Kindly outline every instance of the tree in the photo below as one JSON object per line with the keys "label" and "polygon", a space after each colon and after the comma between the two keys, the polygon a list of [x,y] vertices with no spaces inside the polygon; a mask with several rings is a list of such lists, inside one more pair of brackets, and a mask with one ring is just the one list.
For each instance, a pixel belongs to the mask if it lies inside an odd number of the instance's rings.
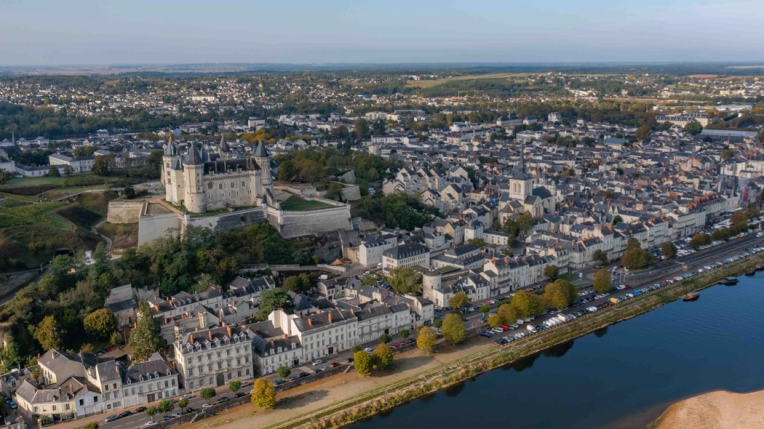
{"label": "tree", "polygon": [[394,354],[391,348],[384,343],[380,343],[375,349],[372,355],[373,360],[374,364],[378,369],[383,370],[389,366],[393,362],[394,358]]}
{"label": "tree", "polygon": [[410,331],[407,329],[401,329],[398,334],[400,338],[408,338],[410,335]]}
{"label": "tree", "polygon": [[135,189],[131,186],[127,186],[124,190],[124,195],[126,199],[133,199],[137,196],[136,195]]}
{"label": "tree", "polygon": [[174,403],[167,399],[164,399],[160,400],[157,407],[159,412],[164,413],[168,413],[173,411],[174,407]]}
{"label": "tree", "polygon": [[181,410],[181,413],[185,413],[185,408],[188,406],[189,402],[187,398],[182,398],[178,401],[178,405]]}
{"label": "tree", "polygon": [[543,299],[542,297],[523,290],[516,293],[512,300],[512,305],[517,311],[518,318],[528,318],[528,317],[542,314],[544,310]]}
{"label": "tree", "polygon": [[379,343],[388,343],[388,342],[392,341],[392,336],[388,334],[384,333],[380,335],[378,339]]}
{"label": "tree", "polygon": [[232,380],[229,384],[228,386],[230,391],[234,393],[235,393],[240,389],[242,385],[241,381],[237,380]]}
{"label": "tree", "polygon": [[216,396],[216,392],[214,388],[210,387],[207,387],[200,390],[200,396],[201,398],[209,403],[210,400]]}
{"label": "tree", "polygon": [[604,268],[601,268],[595,273],[593,281],[593,287],[599,294],[609,292],[612,286],[611,283],[611,276],[608,270]]}
{"label": "tree", "polygon": [[612,221],[612,225],[616,225],[620,222],[623,222],[623,220],[621,216],[619,215],[615,215]]}
{"label": "tree", "polygon": [[64,170],[64,174],[67,176],[71,176],[73,173],[74,175],[74,168],[69,165],[65,165]]}
{"label": "tree", "polygon": [[757,218],[761,216],[761,212],[759,208],[757,206],[753,205],[749,205],[746,210],[746,214],[749,220],[757,219]]}
{"label": "tree", "polygon": [[285,160],[279,165],[278,174],[278,180],[285,181],[289,181],[293,179],[296,174],[295,166],[293,161],[289,160]]}
{"label": "tree", "polygon": [[502,325],[503,323],[501,316],[497,314],[492,314],[487,318],[487,322],[488,324],[491,328],[495,328]]}
{"label": "tree", "polygon": [[131,331],[129,342],[130,347],[133,349],[133,359],[136,361],[142,361],[146,360],[154,353],[165,347],[165,341],[161,334],[161,327],[158,322],[152,315],[148,302],[144,300],[139,303],[138,314],[138,319],[136,328]]}
{"label": "tree", "polygon": [[297,293],[301,293],[301,284],[300,279],[296,276],[290,276],[285,279],[282,288],[287,291],[291,291]]}
{"label": "tree", "polygon": [[698,122],[693,120],[688,123],[684,126],[684,132],[691,135],[697,135],[701,133],[703,129],[702,125]]}
{"label": "tree", "polygon": [[60,173],[58,169],[55,165],[50,165],[48,171],[48,176],[51,177],[60,177]]}
{"label": "tree", "polygon": [[546,267],[545,266],[544,273],[545,277],[546,277],[551,281],[552,281],[556,280],[559,274],[559,268],[555,265],[550,265]]}
{"label": "tree", "polygon": [[460,316],[452,313],[447,315],[444,319],[441,331],[444,338],[452,344],[457,344],[464,341],[466,338],[466,328]]}
{"label": "tree", "polygon": [[282,365],[277,368],[277,373],[280,378],[285,378],[289,376],[291,372],[290,368],[283,365]]}
{"label": "tree", "polygon": [[263,291],[261,295],[261,302],[259,311],[257,317],[258,320],[263,321],[267,319],[270,313],[278,309],[282,309],[287,312],[291,312],[294,308],[294,302],[287,292],[279,288],[275,288],[269,290]]}
{"label": "tree", "polygon": [[351,348],[351,352],[354,353],[355,353],[364,349],[364,348],[361,344],[357,344],[352,347]]}
{"label": "tree", "polygon": [[636,138],[640,140],[644,140],[650,138],[652,134],[652,130],[650,128],[648,124],[643,124],[640,128],[636,130],[635,135]]}
{"label": "tree", "polygon": [[518,313],[517,309],[510,304],[502,304],[498,309],[497,313],[502,323],[509,325],[515,324],[518,318]]}
{"label": "tree", "polygon": [[460,291],[455,294],[449,300],[449,306],[454,309],[458,309],[463,307],[467,305],[469,301],[468,297],[464,292]]}
{"label": "tree", "polygon": [[491,308],[489,305],[485,304],[479,308],[480,313],[486,314],[490,312]]}
{"label": "tree", "polygon": [[575,287],[568,282],[562,279],[559,279],[554,282],[547,285],[544,291],[544,302],[547,307],[561,310],[567,307],[574,302],[578,297]]}
{"label": "tree", "polygon": [[748,216],[746,212],[742,210],[738,210],[731,215],[730,220],[733,225],[743,224],[747,223],[748,220]]}
{"label": "tree", "polygon": [[154,421],[154,417],[158,412],[158,410],[156,406],[150,406],[146,408],[145,413],[147,415],[151,418],[151,421]]}
{"label": "tree", "polygon": [[419,334],[417,338],[417,346],[419,349],[428,353],[432,353],[437,340],[437,334],[434,329],[424,326],[419,330]]}
{"label": "tree", "polygon": [[400,294],[415,294],[421,291],[422,280],[422,276],[411,267],[397,267],[390,270],[387,280],[395,291]]}
{"label": "tree", "polygon": [[354,125],[354,131],[357,138],[362,139],[367,137],[370,133],[368,122],[363,118],[358,118]]}
{"label": "tree", "polygon": [[702,246],[709,244],[711,241],[711,237],[707,234],[695,234],[689,242],[689,246],[694,249],[697,249]]}
{"label": "tree", "polygon": [[724,159],[732,158],[734,155],[734,151],[731,149],[727,148],[727,149],[722,150],[721,156],[721,160],[726,160]]}
{"label": "tree", "polygon": [[83,325],[86,333],[96,339],[104,339],[116,331],[117,325],[117,321],[111,309],[104,308],[95,311],[86,316],[83,321]]}
{"label": "tree", "polygon": [[677,253],[677,249],[671,242],[667,242],[662,245],[661,250],[661,254],[668,259],[674,258],[675,257]]}
{"label": "tree", "polygon": [[98,429],[99,427],[99,423],[94,421],[87,423],[84,427],[84,429]]}
{"label": "tree", "polygon": [[109,176],[114,169],[116,165],[115,160],[115,156],[112,154],[104,156],[96,156],[91,169],[94,174],[100,176]]}
{"label": "tree", "polygon": [[608,259],[607,254],[606,252],[600,249],[597,249],[592,255],[592,260],[595,261],[599,261],[601,265],[605,265],[608,263]]}
{"label": "tree", "polygon": [[273,408],[276,403],[276,394],[274,386],[270,380],[263,378],[258,378],[253,385],[253,392],[251,398],[252,402],[257,406],[268,409]]}
{"label": "tree", "polygon": [[621,260],[621,264],[625,267],[629,269],[637,269],[642,268],[652,263],[654,259],[652,255],[648,252],[643,250],[639,247],[634,247],[628,248],[628,246]]}
{"label": "tree", "polygon": [[50,315],[45,317],[35,329],[34,336],[41,345],[44,350],[47,351],[51,349],[61,349],[63,346],[63,339],[67,332],[62,328],[60,328],[54,316]]}
{"label": "tree", "polygon": [[354,367],[360,375],[365,376],[370,374],[374,364],[372,357],[366,351],[362,350],[354,353]]}

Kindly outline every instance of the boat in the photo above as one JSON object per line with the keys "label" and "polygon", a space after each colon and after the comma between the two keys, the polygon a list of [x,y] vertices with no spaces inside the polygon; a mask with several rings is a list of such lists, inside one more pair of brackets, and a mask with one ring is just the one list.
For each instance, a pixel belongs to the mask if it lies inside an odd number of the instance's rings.
{"label": "boat", "polygon": [[751,268],[747,270],[746,269],[745,274],[747,276],[754,276],[756,272],[755,268]]}
{"label": "boat", "polygon": [[683,301],[687,302],[690,301],[694,301],[698,299],[700,295],[699,294],[699,293],[695,291],[687,294],[683,297]]}
{"label": "boat", "polygon": [[764,264],[757,264],[755,267],[756,270],[759,271],[760,271],[764,270]]}
{"label": "boat", "polygon": [[733,277],[727,277],[718,282],[720,284],[729,286],[737,284],[739,280],[737,278]]}

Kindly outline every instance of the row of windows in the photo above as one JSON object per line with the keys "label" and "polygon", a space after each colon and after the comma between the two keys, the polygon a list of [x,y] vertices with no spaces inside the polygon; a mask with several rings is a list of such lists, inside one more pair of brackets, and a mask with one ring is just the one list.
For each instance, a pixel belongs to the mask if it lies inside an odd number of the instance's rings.
{"label": "row of windows", "polygon": [[[207,381],[208,385],[215,386],[214,377],[209,377]],[[198,382],[198,387],[201,388],[205,386],[205,380],[201,378]],[[196,383],[192,380],[189,384],[189,389],[194,389]],[[227,373],[227,380],[231,381],[234,373]],[[237,371],[237,377],[240,378],[242,377],[242,371]],[[250,374],[250,370],[246,369],[244,374],[248,377]]]}
{"label": "row of windows", "polygon": [[[208,182],[208,189],[213,189],[214,183],[212,182]],[[230,186],[231,190],[236,188],[235,182],[230,182]],[[218,187],[219,191],[220,190],[224,189],[224,184],[219,182]],[[245,181],[241,181],[241,186],[242,188],[246,187],[246,183]]]}

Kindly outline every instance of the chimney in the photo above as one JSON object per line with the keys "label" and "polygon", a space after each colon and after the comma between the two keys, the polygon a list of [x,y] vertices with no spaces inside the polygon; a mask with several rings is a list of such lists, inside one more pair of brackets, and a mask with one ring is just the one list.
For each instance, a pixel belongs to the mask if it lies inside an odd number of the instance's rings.
{"label": "chimney", "polygon": [[331,325],[332,321],[332,314],[330,311],[328,314],[328,321]]}
{"label": "chimney", "polygon": [[505,256],[504,260],[507,265],[509,262],[509,256]]}
{"label": "chimney", "polygon": [[227,326],[226,325],[225,321],[221,321],[221,326],[223,327]]}
{"label": "chimney", "polygon": [[208,330],[208,338],[211,342],[213,340],[213,336],[212,332]]}
{"label": "chimney", "polygon": [[233,335],[232,330],[230,326],[228,326],[227,329],[227,335],[230,337],[234,336]]}
{"label": "chimney", "polygon": [[194,337],[192,333],[189,337],[189,343],[192,344],[194,343]]}
{"label": "chimney", "polygon": [[198,332],[199,328],[197,326],[195,329],[195,332]]}
{"label": "chimney", "polygon": [[312,326],[312,319],[310,318],[307,319],[309,326]]}

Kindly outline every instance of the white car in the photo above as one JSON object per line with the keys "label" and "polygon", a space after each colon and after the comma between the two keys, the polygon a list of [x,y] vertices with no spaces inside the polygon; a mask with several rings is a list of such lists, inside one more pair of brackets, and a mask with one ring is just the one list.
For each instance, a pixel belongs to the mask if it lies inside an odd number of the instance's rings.
{"label": "white car", "polygon": [[318,365],[323,364],[323,361],[320,359],[315,360],[312,364],[313,366],[317,366]]}
{"label": "white car", "polygon": [[148,421],[143,425],[146,426],[152,426],[157,424],[157,422],[153,421]]}
{"label": "white car", "polygon": [[364,351],[368,353],[372,353],[374,350],[371,348],[365,348]]}

